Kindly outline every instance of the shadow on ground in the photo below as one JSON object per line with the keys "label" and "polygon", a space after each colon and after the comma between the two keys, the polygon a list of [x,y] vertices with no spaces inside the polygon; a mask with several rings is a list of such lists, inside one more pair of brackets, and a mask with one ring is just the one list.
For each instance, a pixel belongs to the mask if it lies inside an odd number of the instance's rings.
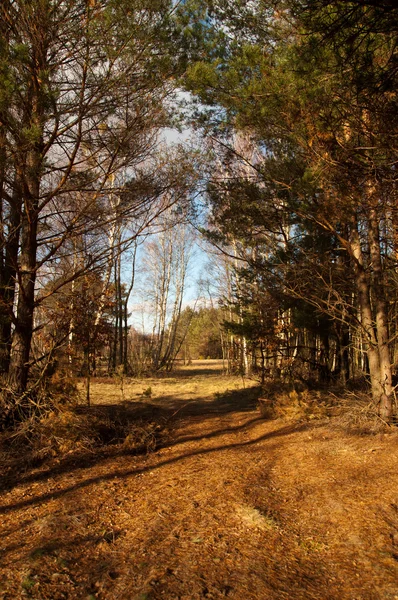
{"label": "shadow on ground", "polygon": [[119,414],[123,414],[130,418],[149,420],[160,418],[178,418],[192,416],[202,416],[206,418],[212,415],[217,416],[225,415],[229,413],[253,411],[257,406],[257,401],[261,394],[261,386],[235,390],[229,390],[223,393],[217,393],[210,397],[204,397],[199,400],[191,400],[181,399],[173,395],[164,395],[152,400],[126,401],[121,404],[105,404],[88,406],[80,405],[75,409],[78,414],[102,415],[107,414],[112,417]]}
{"label": "shadow on ground", "polygon": [[[294,424],[292,425],[285,425],[275,430],[269,431],[257,437],[251,439],[208,447],[203,447],[160,460],[154,464],[130,468],[114,469],[107,472],[68,484],[61,489],[53,490],[21,500],[11,504],[0,505],[0,514],[5,514],[14,510],[38,504],[59,498],[75,490],[81,490],[96,483],[112,481],[116,478],[121,480],[149,472],[154,472],[165,466],[182,462],[192,457],[213,454],[226,450],[255,447],[258,443],[275,438],[284,437],[308,429],[309,424]],[[96,455],[95,461],[71,462],[67,459],[59,464],[43,472],[31,473],[27,477],[22,477],[18,484],[36,482],[49,479],[61,474],[71,473],[78,469],[87,469],[102,462],[100,456]],[[130,453],[122,450],[113,454],[111,458],[118,456],[125,456]],[[213,432],[209,437],[214,437],[225,434],[225,430]],[[244,425],[249,430],[258,419],[255,419]],[[209,436],[202,436],[203,440]],[[104,459],[110,459],[109,455]]]}
{"label": "shadow on ground", "polygon": [[[87,431],[87,438],[91,432],[99,442],[94,447],[71,452],[52,459],[36,457],[29,446],[11,458],[7,474],[2,478],[0,489],[7,491],[19,484],[38,481],[64,473],[73,472],[77,470],[86,470],[99,463],[103,463],[116,457],[142,454],[146,454],[165,447],[177,446],[187,441],[212,439],[228,433],[232,434],[242,429],[249,428],[262,418],[257,412],[240,426],[234,427],[228,424],[228,415],[235,413],[249,414],[256,410],[260,387],[231,391],[198,400],[188,401],[171,396],[166,396],[152,400],[133,401],[120,404],[108,404],[87,406],[79,405],[74,408],[75,414],[84,417],[86,423],[93,428],[93,432]],[[197,422],[215,418],[225,416],[227,420],[223,427],[199,435],[175,437],[172,433],[174,429],[184,423],[185,419],[193,419]],[[131,431],[136,435],[138,429],[139,435],[143,434],[143,440],[135,445],[125,444],[126,438]]]}

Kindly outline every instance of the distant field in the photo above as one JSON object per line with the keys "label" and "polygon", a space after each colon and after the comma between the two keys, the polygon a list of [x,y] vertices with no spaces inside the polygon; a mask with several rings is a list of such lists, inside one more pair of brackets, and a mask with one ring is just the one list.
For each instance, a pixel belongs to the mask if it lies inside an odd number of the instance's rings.
{"label": "distant field", "polygon": [[[209,360],[195,360],[189,365],[179,365],[172,373],[160,373],[153,377],[147,377],[140,379],[126,377],[92,378],[91,383],[90,397],[92,404],[116,404],[122,402],[150,401],[155,404],[160,404],[165,401],[176,400],[180,403],[198,400],[213,399],[215,394],[221,394],[230,391],[250,388],[258,386],[258,382],[250,379],[244,379],[240,376],[232,376],[223,374],[223,360],[207,359]],[[82,379],[79,383],[79,390],[84,402],[85,394],[85,383]]]}

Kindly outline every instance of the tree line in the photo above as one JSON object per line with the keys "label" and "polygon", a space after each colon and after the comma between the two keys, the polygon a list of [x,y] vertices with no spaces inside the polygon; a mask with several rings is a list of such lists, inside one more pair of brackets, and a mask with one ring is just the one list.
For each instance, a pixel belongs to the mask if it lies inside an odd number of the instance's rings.
{"label": "tree line", "polygon": [[[2,423],[11,422],[17,409],[29,402],[35,388],[33,370],[44,376],[60,347],[71,364],[78,353],[86,371],[95,370],[96,354],[105,343],[109,370],[130,369],[134,352],[157,369],[168,369],[187,346],[197,314],[184,308],[184,290],[190,242],[186,227],[205,202],[206,224],[195,225],[218,252],[224,282],[212,314],[217,324],[218,350],[232,369],[261,376],[345,383],[363,374],[369,379],[373,400],[384,420],[393,417],[397,344],[396,318],[398,217],[396,180],[398,11],[392,1],[264,0],[249,2],[214,0],[188,0],[180,2],[133,0],[4,0],[0,9],[0,370],[3,382]],[[141,247],[145,242],[148,300],[153,310],[152,333],[134,341],[128,314]],[[179,122],[197,131],[201,142],[194,148],[167,148],[162,141],[163,131]]]}
{"label": "tree line", "polygon": [[392,2],[331,2],[327,0],[243,3],[216,1],[206,5],[209,24],[218,23],[218,38],[205,59],[190,66],[187,76],[188,86],[200,97],[203,128],[216,153],[219,167],[208,186],[212,228],[209,234],[237,262],[234,296],[239,320],[233,327],[253,345],[269,369],[286,373],[301,361],[316,378],[346,380],[362,372],[369,376],[373,399],[384,419],[393,414],[396,361],[397,235],[397,44],[398,12]]}
{"label": "tree line", "polygon": [[191,51],[186,44],[183,24],[178,23],[172,2],[85,0],[6,0],[0,6],[0,195],[0,370],[4,380],[2,421],[7,421],[24,402],[29,402],[29,376],[34,365],[44,368],[51,359],[52,349],[39,356],[34,351],[34,343],[46,326],[43,320],[50,297],[61,298],[71,314],[68,327],[60,323],[55,339],[62,334],[71,341],[74,335],[77,297],[100,276],[102,289],[93,328],[98,328],[105,303],[110,276],[118,257],[162,214],[176,204],[184,204],[192,184],[193,168],[181,155],[159,151],[159,134],[171,121],[171,98],[174,88],[173,81],[183,70]]}

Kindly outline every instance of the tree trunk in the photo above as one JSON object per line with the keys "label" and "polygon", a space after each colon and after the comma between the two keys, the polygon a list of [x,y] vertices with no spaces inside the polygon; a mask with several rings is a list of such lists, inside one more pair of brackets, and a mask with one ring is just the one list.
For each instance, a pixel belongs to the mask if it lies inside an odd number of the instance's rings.
{"label": "tree trunk", "polygon": [[118,343],[119,347],[118,358],[118,367],[124,369],[125,360],[124,357],[124,335],[123,337],[124,329],[124,305],[122,296],[123,294],[123,288],[121,280],[121,259],[120,254],[117,258],[117,296],[116,301],[118,305],[118,313],[119,317],[118,330]]}
{"label": "tree trunk", "polygon": [[134,287],[135,281],[136,264],[136,260],[138,245],[137,238],[134,242],[133,254],[131,258],[132,264],[130,283],[125,295],[123,303],[123,317],[124,323],[123,340],[124,352],[123,350],[124,358],[124,371],[127,375],[131,370],[129,354],[128,337],[129,330],[128,321],[128,305],[130,297]]}
{"label": "tree trunk", "polygon": [[[36,273],[37,231],[37,211],[28,199],[22,221],[20,266],[19,270],[17,316],[12,342],[10,363],[8,375],[8,382],[13,394],[20,395],[25,391],[27,386],[29,370],[29,356],[33,330],[34,297]],[[38,184],[35,184],[37,191],[36,199],[38,196]]]}
{"label": "tree trunk", "polygon": [[2,240],[5,248],[1,271],[0,282],[0,373],[7,373],[10,361],[13,305],[15,297],[18,254],[21,221],[22,195],[20,181],[20,173],[16,173],[14,179],[14,187],[11,205],[9,210],[8,229],[7,239]]}
{"label": "tree trunk", "polygon": [[377,346],[379,355],[380,373],[379,378],[383,391],[380,397],[379,411],[381,417],[388,420],[392,417],[393,403],[393,391],[391,365],[389,342],[388,317],[388,307],[384,289],[383,274],[383,268],[381,256],[379,229],[379,221],[377,217],[376,210],[371,208],[369,218],[369,244],[371,261],[373,269],[373,277],[372,296],[374,304],[377,341]]}
{"label": "tree trunk", "polygon": [[[16,186],[15,193],[20,195],[22,208],[20,258],[17,268],[18,297],[17,312],[12,340],[8,378],[8,383],[12,396],[21,396],[27,389],[29,370],[29,359],[34,320],[35,296],[35,286],[37,271],[37,240],[39,216],[39,204],[43,154],[43,127],[48,99],[48,92],[43,81],[43,74],[48,66],[47,54],[49,38],[34,31],[37,36],[32,44],[30,59],[28,64],[29,74],[24,101],[20,143],[15,155],[16,161],[15,166],[20,185]],[[14,209],[19,207],[19,200],[16,200]],[[22,167],[20,179],[17,167]]]}
{"label": "tree trunk", "polygon": [[[377,261],[372,265],[374,272],[373,287],[365,267],[364,261],[357,228],[353,229],[351,245],[353,255],[355,259],[356,281],[362,328],[364,333],[369,369],[372,397],[379,410],[380,416],[385,419],[390,419],[392,411],[392,396],[391,369],[388,346],[388,334],[386,326],[386,320],[385,305],[380,288],[381,266],[377,264],[381,246],[376,247],[376,234],[373,229],[374,223],[370,218],[369,227],[369,235],[371,247],[371,259]],[[373,318],[371,297],[375,303],[376,316],[375,321]]]}

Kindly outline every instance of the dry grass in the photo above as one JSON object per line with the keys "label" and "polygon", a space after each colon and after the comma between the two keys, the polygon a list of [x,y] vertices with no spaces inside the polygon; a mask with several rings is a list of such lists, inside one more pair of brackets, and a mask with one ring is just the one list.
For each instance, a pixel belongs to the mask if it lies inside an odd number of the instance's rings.
{"label": "dry grass", "polygon": [[0,423],[1,428],[8,428],[20,425],[30,429],[36,421],[45,418],[52,413],[73,405],[78,401],[78,391],[74,380],[63,374],[57,373],[50,377],[33,377],[34,382],[22,396],[15,396],[0,378],[0,406],[3,420]]}
{"label": "dry grass", "polygon": [[81,413],[71,409],[64,409],[52,412],[43,418],[26,420],[11,432],[3,433],[0,439],[0,451],[2,460],[3,476],[11,475],[17,471],[21,471],[47,463],[51,464],[54,460],[69,459],[84,459],[99,452],[114,451],[121,447],[124,452],[141,453],[155,450],[160,439],[165,435],[166,422],[159,420],[138,419],[122,406],[118,411],[106,410],[96,413],[89,411]]}
{"label": "dry grass", "polygon": [[335,407],[333,425],[341,428],[346,431],[361,434],[375,434],[388,431],[393,431],[397,427],[393,424],[389,424],[379,416],[377,407],[372,400],[369,393],[361,392],[346,392],[337,399]]}
{"label": "dry grass", "polygon": [[[156,404],[161,404],[172,398],[177,398],[181,401],[189,402],[206,398],[211,399],[216,393],[223,393],[228,390],[238,390],[255,386],[257,382],[237,376],[224,376],[222,368],[222,360],[195,361],[194,366],[182,366],[172,373],[138,379],[126,377],[122,378],[118,376],[114,378],[99,378],[91,380],[91,402],[96,405],[103,404],[115,404],[123,402],[137,402],[149,400]],[[85,383],[83,380],[77,385],[82,399],[85,395]]]}
{"label": "dry grass", "polygon": [[260,413],[266,418],[280,418],[289,421],[308,421],[328,418],[332,414],[335,401],[335,396],[323,390],[308,390],[301,384],[293,385],[285,384],[278,382],[273,382],[264,386],[263,395],[264,397],[259,400],[259,405]]}
{"label": "dry grass", "polygon": [[316,403],[327,397],[299,390],[280,390],[285,413],[277,419],[262,419],[255,405],[256,388],[238,378],[224,378],[220,372],[193,373],[191,381],[187,369],[167,379],[138,382],[137,394],[117,404],[119,389],[114,390],[112,408],[104,403],[104,382],[95,382],[92,392],[102,398],[102,404],[80,410],[79,416],[123,415],[125,410],[136,417],[145,408],[150,416],[172,419],[174,426],[166,443],[144,456],[125,452],[121,442],[117,454],[104,453],[99,446],[90,451],[91,460],[81,463],[61,457],[4,481],[1,514],[0,600],[117,600],[222,600],[398,600],[398,433],[361,436],[332,425],[336,419],[311,418]]}
{"label": "dry grass", "polygon": [[261,399],[259,402],[261,414],[266,418],[282,418],[286,420],[296,421],[320,419],[329,416],[330,412],[330,407],[328,403],[329,398],[320,392],[311,392],[307,390],[299,392],[293,389],[292,391],[279,394],[274,400]]}
{"label": "dry grass", "polygon": [[[238,393],[243,389],[247,392],[256,384],[252,381],[244,380],[240,377],[225,377],[222,370],[222,361],[196,361],[194,367],[182,367],[172,374],[142,379],[124,378],[117,376],[113,378],[96,378],[91,381],[90,407],[85,403],[85,380],[78,381],[77,386],[56,375],[46,388],[40,391],[43,401],[31,418],[26,418],[11,431],[4,432],[0,437],[0,451],[6,474],[17,469],[26,469],[51,459],[92,454],[110,447],[118,447],[131,452],[146,452],[155,450],[160,440],[168,435],[170,419],[175,419],[193,409],[200,413],[206,405],[212,405],[215,399],[220,405],[224,400],[229,403],[231,394]],[[47,392],[47,404],[43,398]]]}
{"label": "dry grass", "polygon": [[274,381],[263,389],[263,397],[259,399],[259,406],[260,412],[266,419],[279,418],[295,422],[306,422],[316,420],[331,420],[331,425],[351,433],[368,434],[374,434],[386,431],[393,431],[396,427],[394,423],[387,423],[378,414],[378,410],[371,398],[370,393],[363,390],[354,392],[337,388],[314,390],[305,389],[303,385],[286,385]]}

